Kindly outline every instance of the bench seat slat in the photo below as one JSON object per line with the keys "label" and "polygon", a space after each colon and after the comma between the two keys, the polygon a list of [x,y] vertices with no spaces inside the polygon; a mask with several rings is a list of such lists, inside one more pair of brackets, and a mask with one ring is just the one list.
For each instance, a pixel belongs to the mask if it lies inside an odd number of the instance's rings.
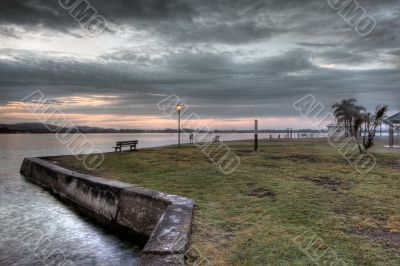
{"label": "bench seat slat", "polygon": [[133,142],[135,141],[131,141],[127,142],[117,142],[117,146],[122,145],[127,145],[138,144],[138,142],[137,141]]}

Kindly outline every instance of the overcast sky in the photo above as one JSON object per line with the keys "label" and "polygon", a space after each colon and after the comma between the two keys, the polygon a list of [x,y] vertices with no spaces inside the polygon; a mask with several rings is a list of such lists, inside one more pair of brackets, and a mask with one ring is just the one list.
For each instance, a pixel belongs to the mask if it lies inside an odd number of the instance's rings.
{"label": "overcast sky", "polygon": [[[292,106],[295,101],[311,93],[329,108],[333,103],[349,97],[356,97],[360,103],[372,111],[377,104],[389,104],[391,114],[400,110],[400,0],[357,0],[370,17],[376,19],[376,29],[367,36],[361,36],[324,0],[90,0],[89,2],[106,21],[107,28],[101,35],[94,36],[77,22],[56,0],[2,0],[0,4],[0,123],[35,122],[35,117],[27,112],[20,103],[21,99],[36,90],[41,90],[47,97],[56,99],[57,105],[74,124],[118,128],[160,128],[176,126],[174,121],[169,121],[155,105],[170,94],[176,94],[211,128],[250,128],[254,118],[261,119],[261,128],[311,128]],[[70,3],[76,0],[59,0],[63,3]]]}

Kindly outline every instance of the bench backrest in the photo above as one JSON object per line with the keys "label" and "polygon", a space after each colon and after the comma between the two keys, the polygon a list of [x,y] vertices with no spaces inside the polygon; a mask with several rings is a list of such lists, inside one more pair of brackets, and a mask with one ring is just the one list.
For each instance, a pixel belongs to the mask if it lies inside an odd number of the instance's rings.
{"label": "bench backrest", "polygon": [[133,140],[135,141],[120,141],[116,143],[116,146],[120,146],[131,145],[136,145],[138,144],[138,140]]}

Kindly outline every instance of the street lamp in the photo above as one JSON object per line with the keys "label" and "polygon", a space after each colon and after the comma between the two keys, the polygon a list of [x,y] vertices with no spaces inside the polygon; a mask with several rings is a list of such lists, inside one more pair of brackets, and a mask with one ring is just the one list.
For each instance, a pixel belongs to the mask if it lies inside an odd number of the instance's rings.
{"label": "street lamp", "polygon": [[183,107],[183,105],[181,104],[177,104],[176,109],[178,112],[178,146],[179,148],[181,144],[180,137],[181,132],[180,123],[181,115],[181,111]]}

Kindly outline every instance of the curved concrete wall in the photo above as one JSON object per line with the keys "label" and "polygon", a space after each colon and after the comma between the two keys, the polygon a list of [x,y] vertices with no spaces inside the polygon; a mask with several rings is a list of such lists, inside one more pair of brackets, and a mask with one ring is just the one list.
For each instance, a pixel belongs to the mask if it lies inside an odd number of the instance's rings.
{"label": "curved concrete wall", "polygon": [[188,247],[194,206],[192,200],[151,190],[125,183],[82,174],[74,172],[39,158],[25,158],[21,168],[21,173],[29,180],[56,194],[60,197],[68,200],[92,212],[98,217],[111,223],[122,227],[149,238],[143,250],[139,265],[182,265],[184,255]]}

